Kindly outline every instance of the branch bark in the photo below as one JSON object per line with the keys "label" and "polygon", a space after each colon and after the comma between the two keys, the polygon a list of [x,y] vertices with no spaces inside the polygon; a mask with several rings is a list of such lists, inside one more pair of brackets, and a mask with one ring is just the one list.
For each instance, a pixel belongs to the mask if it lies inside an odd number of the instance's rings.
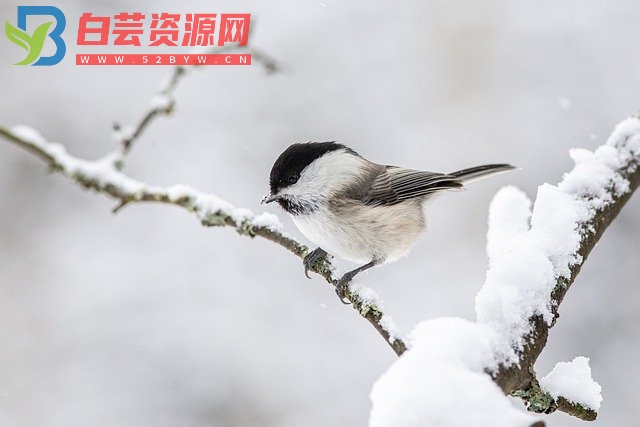
{"label": "branch bark", "polygon": [[[130,203],[145,202],[156,202],[178,206],[197,215],[203,226],[227,226],[235,228],[239,234],[251,237],[259,236],[280,245],[302,259],[309,252],[309,248],[280,231],[269,214],[254,215],[212,195],[205,194],[186,186],[158,187],[135,180],[122,172],[125,158],[134,143],[154,119],[162,115],[171,113],[175,102],[171,96],[185,71],[185,67],[176,67],[159,96],[166,96],[165,102],[154,102],[151,109],[144,114],[135,127],[125,132],[117,125],[119,148],[101,159],[89,161],[71,156],[61,145],[50,142],[31,129],[24,127],[7,128],[0,126],[0,135],[44,161],[53,170],[59,172],[78,184],[114,198],[119,202],[115,211]],[[528,403],[531,410],[548,413],[559,410],[586,420],[594,420],[597,414],[591,410],[562,398],[554,400],[538,386],[534,370],[534,364],[547,343],[550,327],[540,316],[530,318],[531,332],[522,340],[525,344],[519,355],[519,364],[502,367],[493,377],[504,393],[519,396]],[[600,208],[591,220],[581,225],[580,262],[571,267],[571,277],[559,279],[551,296],[554,316],[557,320],[559,307],[591,251],[605,231],[640,184],[639,158],[635,157],[617,172],[630,183],[628,191],[618,195],[613,194],[611,202]],[[353,308],[374,327],[399,357],[408,349],[406,345],[389,326],[389,317],[384,314],[378,300],[359,290],[349,289],[345,295],[352,303]],[[323,260],[311,268],[330,284],[336,286],[337,279],[330,261]],[[277,69],[276,63],[265,55],[254,50],[253,54],[271,73]]]}
{"label": "branch bark", "polygon": [[[98,160],[92,161],[77,158],[67,153],[63,145],[49,142],[36,131],[26,127],[7,128],[0,125],[0,135],[44,161],[50,169],[66,176],[76,183],[84,187],[109,196],[119,201],[114,212],[131,203],[146,202],[154,202],[178,206],[196,214],[203,226],[229,226],[235,228],[239,234],[251,237],[259,236],[280,245],[302,259],[309,252],[309,248],[283,233],[271,224],[265,224],[265,219],[269,219],[268,213],[256,216],[243,209],[238,209],[229,203],[212,195],[208,195],[186,186],[159,187],[146,184],[129,177],[122,172],[125,157],[132,145],[152,120],[161,114],[170,114],[171,108],[160,111],[154,102],[151,110],[144,114],[138,125],[129,137],[122,139],[120,148]],[[366,294],[350,289],[345,295],[352,303],[353,308],[374,327],[398,356],[406,350],[406,345],[388,326],[389,316],[385,315],[378,301],[369,298]],[[321,275],[330,284],[335,287],[338,278],[334,276],[333,267],[329,261],[321,261],[311,270]],[[170,91],[173,90],[183,72],[175,70],[170,80]],[[268,60],[266,66],[269,71],[273,71],[275,64],[265,55],[260,53],[260,60]],[[173,99],[169,104],[173,107]]]}
{"label": "branch bark", "polygon": [[[581,257],[581,261],[570,267],[570,278],[559,278],[551,295],[552,309],[555,321],[549,326],[539,315],[529,319],[532,326],[531,332],[523,339],[524,347],[520,355],[520,364],[507,367],[502,367],[494,378],[505,394],[517,395],[530,404],[529,409],[538,412],[548,413],[558,410],[585,420],[595,420],[597,415],[595,411],[567,400],[561,397],[555,401],[539,388],[534,369],[534,364],[546,345],[550,329],[554,326],[559,316],[559,308],[569,289],[575,281],[582,267],[593,249],[606,230],[612,223],[640,184],[640,157],[637,152],[635,157],[631,157],[627,163],[617,170],[621,177],[628,181],[629,185],[628,190],[620,195],[611,190],[611,202],[598,209],[591,220],[580,225],[581,240],[578,253]],[[618,142],[618,147],[626,145],[630,137]],[[585,194],[577,199],[587,201],[592,196]],[[539,402],[548,402],[545,406]],[[634,119],[640,120],[639,116]]]}

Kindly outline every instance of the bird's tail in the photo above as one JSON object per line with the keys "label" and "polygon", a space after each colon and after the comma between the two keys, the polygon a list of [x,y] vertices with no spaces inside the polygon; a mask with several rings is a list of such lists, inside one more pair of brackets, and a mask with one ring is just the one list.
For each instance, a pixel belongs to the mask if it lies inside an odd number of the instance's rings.
{"label": "bird's tail", "polygon": [[508,164],[490,164],[488,165],[478,166],[450,173],[448,174],[455,177],[463,183],[474,181],[481,178],[515,169],[517,169],[513,166]]}

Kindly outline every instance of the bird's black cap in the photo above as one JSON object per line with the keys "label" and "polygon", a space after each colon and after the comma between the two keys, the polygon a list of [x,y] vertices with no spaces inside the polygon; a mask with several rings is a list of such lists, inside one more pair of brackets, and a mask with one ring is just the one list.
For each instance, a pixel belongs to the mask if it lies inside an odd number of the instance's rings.
{"label": "bird's black cap", "polygon": [[357,154],[347,147],[333,141],[327,142],[318,142],[296,143],[288,147],[276,160],[271,170],[270,177],[270,190],[272,195],[276,194],[283,188],[295,183],[304,169],[314,161],[329,152],[341,149],[346,149],[353,154]]}

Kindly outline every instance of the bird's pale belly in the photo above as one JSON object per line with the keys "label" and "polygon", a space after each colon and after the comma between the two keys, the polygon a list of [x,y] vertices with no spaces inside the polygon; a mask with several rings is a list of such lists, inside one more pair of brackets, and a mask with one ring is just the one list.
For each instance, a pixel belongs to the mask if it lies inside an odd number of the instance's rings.
{"label": "bird's pale belly", "polygon": [[344,206],[340,212],[326,208],[321,208],[307,214],[299,215],[292,215],[294,223],[305,237],[332,255],[358,263],[367,263],[373,260],[381,262],[391,262],[408,253],[424,228],[424,217],[421,203],[417,199],[392,206],[380,207],[364,207],[356,205]]}

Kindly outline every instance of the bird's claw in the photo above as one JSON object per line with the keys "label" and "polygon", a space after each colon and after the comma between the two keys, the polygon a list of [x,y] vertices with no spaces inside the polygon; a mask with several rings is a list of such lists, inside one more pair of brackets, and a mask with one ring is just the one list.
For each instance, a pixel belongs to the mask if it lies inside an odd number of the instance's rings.
{"label": "bird's claw", "polygon": [[[334,281],[335,291],[342,303],[346,305],[352,304],[347,295],[349,295],[349,284],[353,278],[362,269],[358,269],[346,273],[339,279]],[[304,271],[307,278],[311,278],[308,273],[315,270],[320,262],[327,260],[328,254],[327,252],[320,248],[316,248],[316,249],[307,254],[303,259]]]}
{"label": "bird's claw", "polygon": [[317,263],[323,260],[326,260],[327,252],[320,248],[316,248],[316,249],[312,251],[305,256],[303,260],[304,269],[305,276],[310,279],[311,279],[308,273],[310,271],[314,271],[314,267],[318,264]]}
{"label": "bird's claw", "polygon": [[348,273],[343,275],[340,279],[336,281],[335,286],[335,291],[338,297],[343,304],[347,305],[351,304],[351,300],[347,297],[347,293],[349,290],[349,284],[353,277],[353,276]]}

